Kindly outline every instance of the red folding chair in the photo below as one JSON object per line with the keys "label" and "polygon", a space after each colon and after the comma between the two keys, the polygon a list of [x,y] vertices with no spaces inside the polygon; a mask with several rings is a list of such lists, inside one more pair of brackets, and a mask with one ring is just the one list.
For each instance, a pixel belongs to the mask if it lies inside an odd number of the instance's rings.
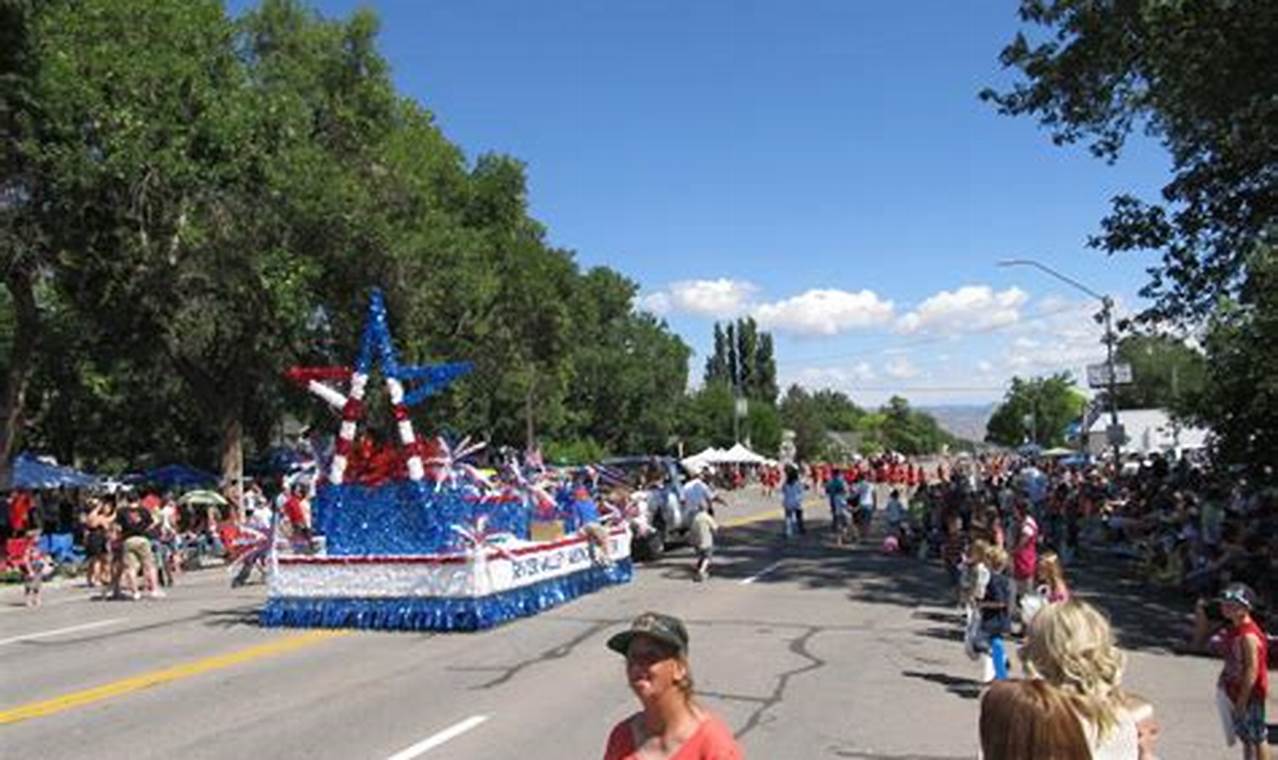
{"label": "red folding chair", "polygon": [[5,545],[5,560],[4,565],[5,569],[16,569],[22,566],[31,539],[26,537],[7,538]]}

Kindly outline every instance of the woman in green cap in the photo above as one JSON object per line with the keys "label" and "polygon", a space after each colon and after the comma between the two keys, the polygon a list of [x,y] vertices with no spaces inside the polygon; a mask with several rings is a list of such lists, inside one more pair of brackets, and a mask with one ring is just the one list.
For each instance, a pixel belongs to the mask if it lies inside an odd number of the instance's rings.
{"label": "woman in green cap", "polygon": [[721,719],[701,707],[694,698],[693,683],[688,658],[688,636],[686,628],[678,618],[649,611],[637,617],[628,629],[611,637],[606,646],[626,657],[627,681],[642,706],[641,711],[618,723],[609,734],[604,760],[739,760],[744,757],[731,732]]}

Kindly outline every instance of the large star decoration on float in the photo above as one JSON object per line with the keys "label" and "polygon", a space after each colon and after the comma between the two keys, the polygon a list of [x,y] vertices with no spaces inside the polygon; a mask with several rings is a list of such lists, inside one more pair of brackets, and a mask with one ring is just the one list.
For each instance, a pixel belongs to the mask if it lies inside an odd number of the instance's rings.
{"label": "large star decoration on float", "polygon": [[[452,382],[474,369],[471,363],[463,362],[428,365],[401,365],[396,355],[381,291],[375,288],[370,295],[368,319],[365,325],[354,367],[292,367],[285,373],[288,378],[341,411],[342,421],[329,477],[330,482],[342,483],[359,421],[364,415],[363,401],[369,376],[375,359],[379,360],[380,368],[386,382],[401,442],[407,451],[408,472],[410,479],[420,481],[425,475],[419,443],[413,430],[408,409],[449,386]],[[346,394],[329,384],[333,381],[349,381],[349,390]],[[404,391],[408,383],[419,383],[410,391]]]}

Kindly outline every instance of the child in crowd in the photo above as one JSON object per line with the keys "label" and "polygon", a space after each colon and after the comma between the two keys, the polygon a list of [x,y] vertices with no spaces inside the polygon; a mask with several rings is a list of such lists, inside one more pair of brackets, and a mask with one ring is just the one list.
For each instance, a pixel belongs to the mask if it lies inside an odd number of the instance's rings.
{"label": "child in crowd", "polygon": [[694,580],[698,582],[704,581],[708,577],[713,553],[714,541],[714,535],[719,527],[713,516],[713,509],[708,507],[695,514],[690,527],[690,541],[696,552],[697,559],[694,571]]}
{"label": "child in crowd", "polygon": [[853,522],[852,515],[852,496],[839,500],[834,512],[834,533],[836,545],[842,546],[850,542],[860,541],[860,534]]}
{"label": "child in crowd", "polygon": [[1043,589],[1045,598],[1048,603],[1057,603],[1067,601],[1071,598],[1071,592],[1066,581],[1061,560],[1057,553],[1050,551],[1045,551],[1039,559],[1036,572],[1039,588]]}
{"label": "child in crowd", "polygon": [[965,634],[964,639],[965,651],[972,660],[979,659],[983,638],[981,627],[982,614],[979,602],[984,598],[991,575],[986,559],[990,546],[985,540],[978,539],[973,541],[962,563],[962,572],[959,584],[960,603],[965,617]]}
{"label": "child in crowd", "polygon": [[961,600],[964,605],[970,608],[975,608],[977,604],[984,596],[991,574],[987,563],[987,555],[991,548],[989,543],[981,539],[973,541],[962,563],[962,573],[959,584]]}
{"label": "child in crowd", "polygon": [[27,607],[39,607],[42,602],[42,584],[43,576],[46,565],[46,559],[39,547],[40,530],[36,527],[27,531],[28,541],[22,559],[21,570],[24,582],[24,602]]}
{"label": "child in crowd", "polygon": [[1267,653],[1267,636],[1251,616],[1256,601],[1254,593],[1246,584],[1233,583],[1226,588],[1219,599],[1221,613],[1229,623],[1220,641],[1219,647],[1224,657],[1224,664],[1218,680],[1218,699],[1229,745],[1241,740],[1244,760],[1270,760],[1267,742],[1266,703],[1268,688]]}
{"label": "child in crowd", "polygon": [[[961,521],[957,513],[946,517],[944,521],[944,536],[941,548],[941,558],[949,576],[952,586],[959,590],[962,572],[961,564],[963,555],[964,539],[961,529]],[[963,600],[960,593],[959,604],[963,604]]]}
{"label": "child in crowd", "polygon": [[1136,724],[1138,737],[1138,755],[1137,760],[1158,760],[1155,752],[1157,740],[1161,732],[1161,728],[1156,719],[1153,705],[1149,701],[1138,695],[1128,692],[1124,694],[1123,705]]}
{"label": "child in crowd", "polygon": [[782,500],[785,513],[785,535],[788,539],[796,534],[801,535],[805,533],[803,514],[803,499],[805,487],[799,476],[798,469],[793,465],[787,465],[785,472],[785,483],[782,488]]}
{"label": "child in crowd", "polygon": [[889,535],[897,535],[900,539],[902,528],[908,516],[907,511],[901,499],[901,494],[899,490],[893,488],[885,508],[885,518],[887,522]]}
{"label": "child in crowd", "polygon": [[977,648],[980,652],[983,666],[982,681],[1005,680],[1008,676],[1008,661],[1003,641],[1011,629],[1011,611],[1014,598],[1013,580],[1007,575],[1008,557],[1006,551],[995,547],[989,547],[983,552],[990,574],[984,593],[977,604],[980,610],[980,632],[982,637]]}

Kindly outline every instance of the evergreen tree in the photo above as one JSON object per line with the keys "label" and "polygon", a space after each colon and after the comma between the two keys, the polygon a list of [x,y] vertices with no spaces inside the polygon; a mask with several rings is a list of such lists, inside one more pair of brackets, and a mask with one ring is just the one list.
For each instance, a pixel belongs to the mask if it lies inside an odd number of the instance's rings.
{"label": "evergreen tree", "polygon": [[757,350],[757,325],[752,318],[738,319],[736,329],[738,342],[737,351],[738,363],[737,386],[741,394],[752,399],[757,398],[754,393],[755,389],[755,366]]}
{"label": "evergreen tree", "polygon": [[772,336],[767,332],[761,332],[759,336],[758,349],[755,357],[754,386],[751,396],[770,404],[775,404],[779,394]]}
{"label": "evergreen tree", "polygon": [[739,389],[739,356],[737,346],[737,340],[735,327],[733,323],[729,322],[726,329],[727,359],[727,375],[726,379],[728,384],[734,391]]}
{"label": "evergreen tree", "polygon": [[728,382],[726,337],[722,326],[716,321],[714,327],[714,345],[713,354],[707,358],[704,379],[705,384]]}

